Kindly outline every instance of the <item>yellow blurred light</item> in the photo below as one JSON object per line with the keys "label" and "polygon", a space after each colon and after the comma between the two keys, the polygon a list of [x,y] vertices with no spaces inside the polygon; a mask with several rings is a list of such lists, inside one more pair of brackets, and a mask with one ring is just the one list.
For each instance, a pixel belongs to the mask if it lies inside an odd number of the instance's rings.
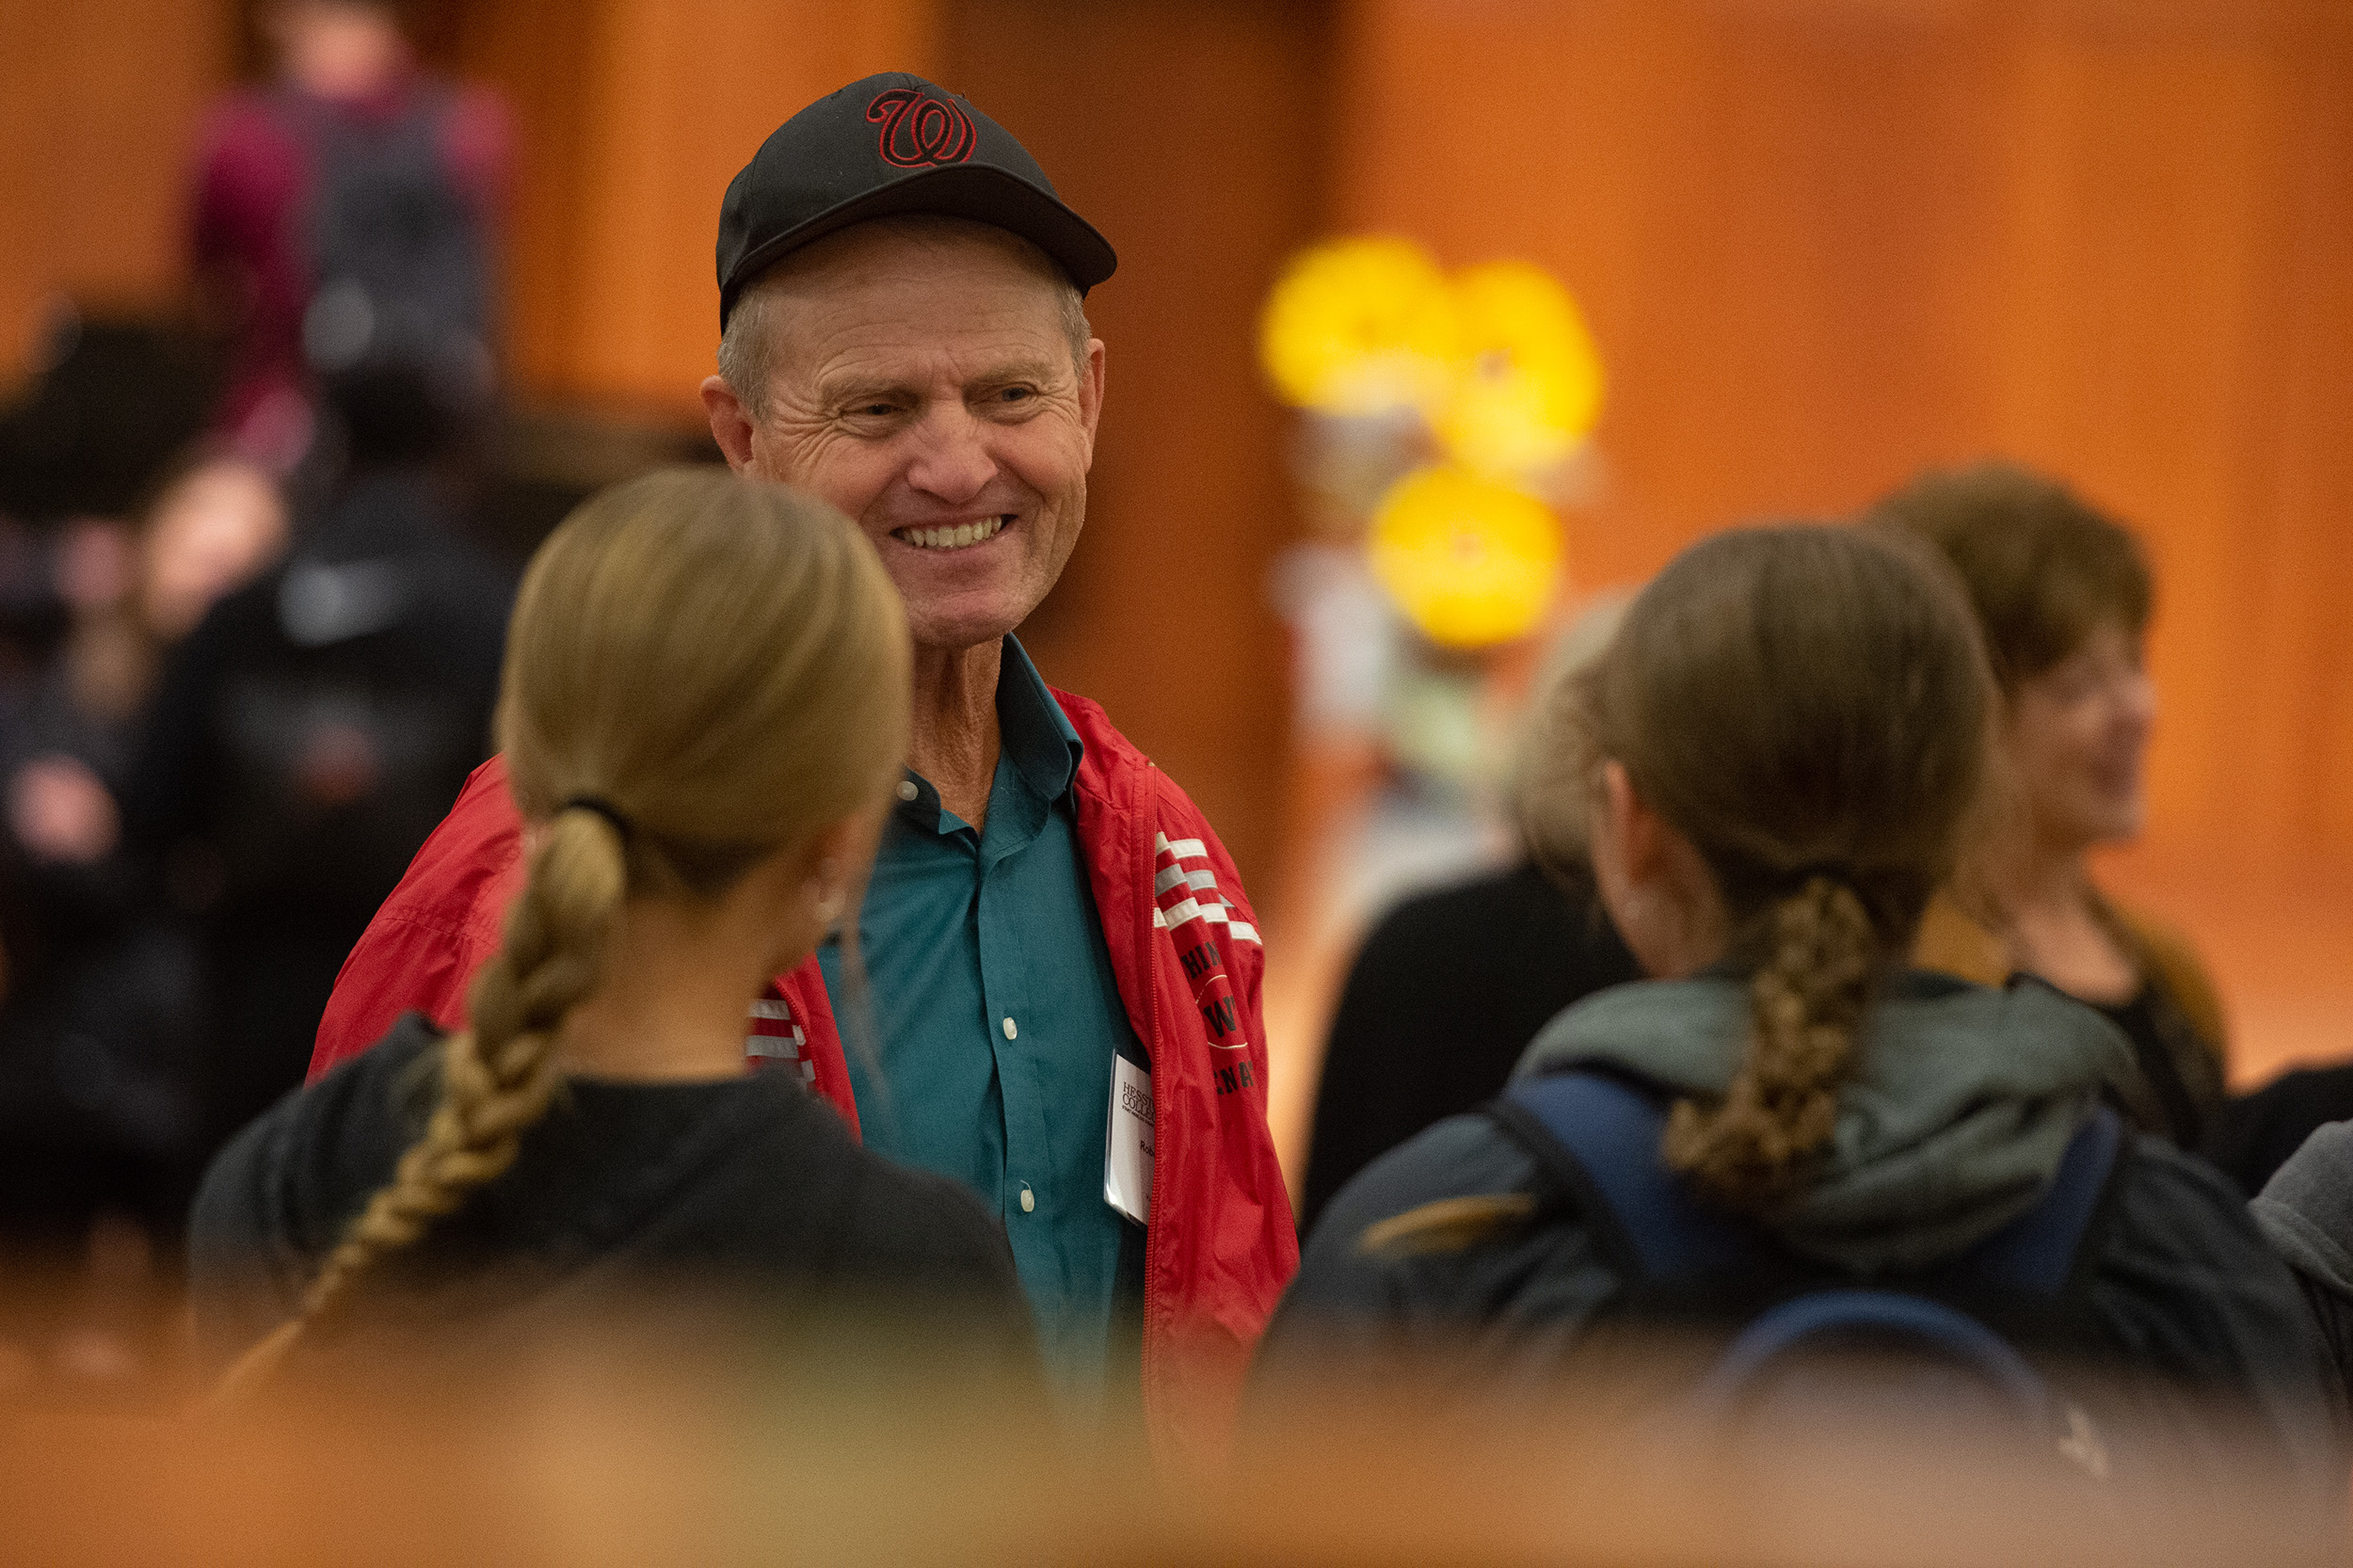
{"label": "yellow blurred light", "polygon": [[1393,485],[1374,513],[1369,545],[1373,574],[1412,623],[1434,643],[1471,649],[1517,639],[1534,630],[1554,597],[1563,552],[1560,525],[1545,505],[1521,491],[1449,464],[1421,468]]}
{"label": "yellow blurred light", "polygon": [[1434,408],[1448,394],[1457,352],[1452,294],[1437,266],[1418,246],[1401,238],[1370,237],[1329,242],[1292,258],[1270,295],[1260,324],[1261,362],[1281,399],[1295,406],[1338,415],[1369,415],[1403,408]]}
{"label": "yellow blurred light", "polygon": [[1574,300],[1561,285],[1543,270],[1526,263],[1499,262],[1464,269],[1452,284],[1460,359],[1451,394],[1433,415],[1433,426],[1449,453],[1465,467],[1487,477],[1525,482],[1561,462],[1590,432],[1600,411],[1605,378],[1598,355]]}

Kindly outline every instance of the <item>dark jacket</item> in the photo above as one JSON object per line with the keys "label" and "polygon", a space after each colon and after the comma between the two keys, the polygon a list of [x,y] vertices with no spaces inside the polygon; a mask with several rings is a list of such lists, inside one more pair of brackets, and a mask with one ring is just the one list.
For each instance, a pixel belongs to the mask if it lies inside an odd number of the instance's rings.
{"label": "dark jacket", "polygon": [[[696,1287],[741,1293],[787,1329],[824,1315],[895,1308],[920,1322],[951,1314],[978,1354],[1001,1368],[1034,1366],[1027,1312],[1002,1228],[955,1183],[899,1167],[855,1145],[835,1113],[785,1073],[756,1072],[730,1080],[642,1084],[573,1078],[525,1138],[514,1166],[360,1280],[352,1320],[407,1330],[428,1328],[439,1345],[500,1332],[552,1302],[580,1306],[598,1290]],[[430,1053],[440,1038],[412,1014],[377,1046],[283,1100],[230,1144],[209,1168],[190,1219],[190,1276],[200,1354],[216,1369],[293,1315],[318,1265],[419,1132],[438,1096]]]}
{"label": "dark jacket", "polygon": [[2201,1154],[2233,1179],[2250,1198],[2264,1192],[2275,1175],[2329,1124],[2353,1118],[2353,1063],[2288,1070],[2255,1091],[2226,1100],[2208,1128]]}
{"label": "dark jacket", "polygon": [[1354,960],[1330,1029],[1316,1106],[1299,1225],[1305,1234],[1338,1191],[1369,1161],[1447,1116],[1472,1110],[1499,1093],[1530,1039],[1561,1010],[1593,992],[1636,979],[1640,969],[1593,898],[1590,875],[1571,892],[1525,860],[1512,869],[1402,901],[1375,925]]}
{"label": "dark jacket", "polygon": [[[81,1248],[96,1213],[126,1210],[154,1237],[178,1238],[195,1182],[216,1141],[207,1136],[204,994],[199,950],[191,936],[163,909],[138,858],[119,846],[90,862],[53,861],[17,840],[11,822],[0,834],[0,1248],[18,1242]],[[54,664],[20,690],[0,690],[0,776],[13,791],[24,766],[56,754],[79,761],[119,796],[135,727],[92,713],[75,697],[63,666]]]}
{"label": "dark jacket", "polygon": [[[2023,1212],[2048,1184],[2075,1128],[2107,1086],[2133,1072],[2125,1041],[2095,1014],[2034,983],[1996,991],[1916,974],[1875,1009],[1823,1169],[1774,1224],[1787,1251],[1860,1277],[1902,1276],[1956,1256]],[[1270,1330],[1261,1369],[1387,1354],[1417,1341],[1467,1343],[1476,1361],[1469,1385],[1555,1368],[1621,1291],[1586,1226],[1554,1208],[1459,1244],[1368,1250],[1367,1228],[1446,1199],[1541,1191],[1532,1160],[1487,1116],[1467,1114],[1441,1124],[1369,1168],[1338,1196],[1309,1240],[1300,1274]],[[2184,1387],[2248,1404],[2272,1452],[2318,1483],[2339,1482],[2327,1359],[2296,1290],[2224,1180],[2204,1165],[2146,1137],[2128,1145],[2089,1285],[2089,1308],[2099,1337],[2140,1395],[2135,1411],[2197,1441],[2171,1392]],[[1703,978],[1617,987],[1569,1009],[1540,1034],[1518,1068],[1525,1076],[1589,1063],[1637,1075],[1672,1092],[1720,1096],[1735,1073],[1747,1033],[1746,988],[1733,979]]]}

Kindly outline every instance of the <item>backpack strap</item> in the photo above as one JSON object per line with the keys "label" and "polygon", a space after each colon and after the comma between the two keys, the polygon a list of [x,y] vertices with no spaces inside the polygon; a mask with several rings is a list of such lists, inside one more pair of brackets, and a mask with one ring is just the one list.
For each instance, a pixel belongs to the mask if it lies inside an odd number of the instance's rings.
{"label": "backpack strap", "polygon": [[1766,1258],[1760,1231],[1755,1226],[1702,1207],[1658,1156],[1667,1113],[1656,1090],[1608,1072],[1582,1068],[1515,1081],[1486,1112],[1520,1144],[1579,1211],[1611,1266],[1631,1284],[1673,1284],[1746,1272]]}
{"label": "backpack strap", "polygon": [[2011,1342],[1984,1322],[1944,1303],[1908,1292],[1861,1288],[1828,1288],[1806,1293],[1760,1315],[1742,1330],[1702,1381],[1696,1395],[1700,1410],[1720,1419],[1734,1416],[1778,1364],[1818,1341],[1833,1344],[1862,1342],[1898,1343],[1966,1369],[1997,1396],[2009,1416],[2040,1427],[2055,1418],[2050,1386]]}
{"label": "backpack strap", "polygon": [[2031,1208],[1937,1272],[1978,1286],[2023,1295],[2056,1298],[2073,1293],[2087,1278],[2097,1249],[2088,1244],[2105,1227],[2131,1137],[2122,1118],[2107,1105],[2096,1103],[2069,1144],[2051,1183]]}

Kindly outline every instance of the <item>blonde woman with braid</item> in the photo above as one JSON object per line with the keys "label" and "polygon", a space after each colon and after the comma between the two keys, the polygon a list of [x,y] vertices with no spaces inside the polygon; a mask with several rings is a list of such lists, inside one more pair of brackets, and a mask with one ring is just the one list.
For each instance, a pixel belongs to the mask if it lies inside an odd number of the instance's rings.
{"label": "blonde woman with braid", "polygon": [[[2106,1085],[2130,1073],[2129,1048],[2105,1019],[2034,982],[1998,990],[1910,969],[1907,957],[1929,895],[1947,876],[1977,787],[1994,691],[1969,608],[1929,552],[1861,530],[1793,527],[1732,532],[1688,549],[1639,597],[1609,649],[1563,693],[1564,777],[1585,794],[1600,897],[1649,979],[1600,993],[1564,1010],[1531,1043],[1504,1101],[1438,1125],[1365,1170],[1332,1201],[1265,1343],[1261,1376],[1315,1365],[1381,1366],[1386,1353],[1454,1350],[1473,1358],[1465,1387],[1542,1380],[1607,1322],[1657,1325],[1687,1311],[1722,1344],[1777,1302],[1743,1294],[1781,1286],[1948,1291],[2057,1192],[2072,1149],[2091,1148],[2094,1172],[2050,1307],[2069,1325],[2068,1350],[2160,1383],[2190,1383],[2249,1402],[2257,1431],[2314,1476],[2329,1476],[2322,1355],[2290,1281],[2220,1177],[2101,1108]],[[1554,1096],[1572,1080],[1623,1128],[1648,1128],[1594,1163],[1553,1138]],[[1721,1276],[1651,1249],[1661,1214],[1675,1214],[1748,1259]]]}
{"label": "blonde woman with braid", "polygon": [[778,1313],[940,1299],[1019,1353],[1028,1323],[1002,1229],[954,1183],[900,1169],[856,1147],[836,1112],[789,1072],[746,1071],[744,1018],[773,975],[799,964],[844,918],[865,876],[908,732],[908,640],[900,601],[871,547],[846,520],[809,497],[712,469],[657,473],[611,489],[580,507],[542,547],[525,578],[507,641],[498,727],[512,792],[529,828],[501,946],[472,984],[469,1028],[442,1036],[410,1014],[376,1046],[276,1106],[219,1155],[196,1203],[190,1253],[200,1338],[216,1362],[238,1353],[232,1389],[262,1383],[293,1352],[327,1348],[363,1324],[463,1344],[465,1324],[494,1322],[581,1281],[742,1286]]}

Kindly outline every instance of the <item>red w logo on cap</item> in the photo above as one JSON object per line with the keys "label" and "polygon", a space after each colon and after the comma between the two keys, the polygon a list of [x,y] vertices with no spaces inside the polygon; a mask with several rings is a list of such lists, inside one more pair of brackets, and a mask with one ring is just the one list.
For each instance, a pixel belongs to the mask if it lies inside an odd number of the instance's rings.
{"label": "red w logo on cap", "polygon": [[963,163],[972,154],[978,132],[971,118],[960,105],[945,99],[929,97],[917,89],[901,88],[882,91],[869,104],[864,116],[869,122],[882,125],[878,148],[883,160],[896,167],[909,168]]}

